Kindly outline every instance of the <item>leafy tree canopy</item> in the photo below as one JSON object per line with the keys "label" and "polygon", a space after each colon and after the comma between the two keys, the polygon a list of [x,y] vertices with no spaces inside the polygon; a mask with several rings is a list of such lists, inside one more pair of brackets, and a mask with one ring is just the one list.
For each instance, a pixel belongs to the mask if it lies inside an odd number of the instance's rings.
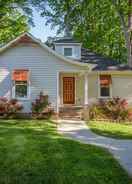
{"label": "leafy tree canopy", "polygon": [[66,25],[72,31],[74,36],[83,43],[83,46],[90,49],[102,54],[112,57],[122,62],[126,62],[127,58],[124,34],[122,30],[120,18],[118,13],[121,12],[127,24],[128,6],[128,1],[124,0],[67,0],[48,0],[46,1],[42,1],[40,9],[41,11],[41,15],[47,17],[47,24],[51,24],[52,27],[59,26],[58,33],[65,29]]}
{"label": "leafy tree canopy", "polygon": [[9,41],[15,37],[28,30],[29,28],[28,23],[32,21],[32,11],[30,7],[29,9],[30,2],[28,2],[25,0],[0,0],[0,44],[4,44]]}

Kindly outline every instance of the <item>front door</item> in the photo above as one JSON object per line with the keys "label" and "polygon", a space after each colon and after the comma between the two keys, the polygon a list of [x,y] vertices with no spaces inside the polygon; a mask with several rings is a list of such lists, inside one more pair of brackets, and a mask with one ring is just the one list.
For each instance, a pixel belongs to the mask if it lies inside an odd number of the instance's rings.
{"label": "front door", "polygon": [[63,80],[63,103],[66,104],[74,104],[75,102],[75,78],[73,77],[64,77]]}

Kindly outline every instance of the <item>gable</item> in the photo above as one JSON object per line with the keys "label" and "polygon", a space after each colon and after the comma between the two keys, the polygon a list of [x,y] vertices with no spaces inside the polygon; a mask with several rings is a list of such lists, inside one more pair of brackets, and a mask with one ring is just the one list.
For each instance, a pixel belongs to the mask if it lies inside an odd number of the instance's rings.
{"label": "gable", "polygon": [[56,72],[60,70],[61,71],[73,71],[84,70],[84,68],[78,65],[74,65],[70,63],[64,61],[57,57],[56,57],[49,52],[38,44],[26,44],[20,43],[17,45],[15,45],[6,50],[7,51],[2,53],[0,57],[0,68],[2,67],[7,68],[11,71],[14,69],[29,69],[30,71],[37,70],[39,74],[40,69],[41,70],[45,71],[46,70],[51,71],[51,73],[56,70]]}
{"label": "gable", "polygon": [[32,39],[30,38],[32,37],[30,37],[26,34],[24,35],[15,41],[12,45],[24,44],[28,44],[26,45],[31,44],[36,44],[36,42]]}
{"label": "gable", "polygon": [[88,69],[88,64],[82,63],[75,61],[74,61],[63,56],[59,54],[50,48],[46,45],[44,44],[39,40],[38,40],[28,33],[25,33],[23,34],[12,41],[8,43],[8,44],[1,48],[0,49],[0,53],[2,53],[8,49],[12,48],[12,47],[20,45],[24,45],[29,46],[27,45],[37,44],[52,55],[57,58],[62,60],[63,61],[73,65],[75,65],[85,68],[83,67],[87,67]]}

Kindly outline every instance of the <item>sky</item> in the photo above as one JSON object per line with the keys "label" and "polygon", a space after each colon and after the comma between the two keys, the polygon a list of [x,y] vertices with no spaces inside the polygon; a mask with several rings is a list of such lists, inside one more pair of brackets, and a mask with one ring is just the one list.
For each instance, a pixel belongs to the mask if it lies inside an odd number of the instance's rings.
{"label": "sky", "polygon": [[56,36],[56,32],[57,28],[53,30],[51,30],[50,25],[46,26],[45,27],[45,22],[46,22],[45,18],[39,16],[38,12],[36,11],[34,11],[33,14],[33,18],[35,26],[36,27],[31,27],[30,33],[34,35],[36,38],[41,39],[41,41],[44,41],[42,42],[46,41],[47,37],[50,36]]}

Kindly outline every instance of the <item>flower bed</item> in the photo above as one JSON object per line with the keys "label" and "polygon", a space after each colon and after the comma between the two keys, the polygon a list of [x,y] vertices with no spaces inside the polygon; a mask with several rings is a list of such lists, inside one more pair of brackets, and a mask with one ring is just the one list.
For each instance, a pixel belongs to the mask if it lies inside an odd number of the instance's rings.
{"label": "flower bed", "polygon": [[127,101],[118,97],[107,100],[101,100],[97,103],[92,105],[89,110],[89,118],[92,120],[111,121],[117,122],[124,121],[132,121],[132,110],[128,105]]}
{"label": "flower bed", "polygon": [[14,99],[8,100],[7,98],[3,97],[1,97],[0,100],[0,117],[3,118],[15,118],[17,114],[21,113],[23,108],[22,104],[17,101],[19,100]]}

